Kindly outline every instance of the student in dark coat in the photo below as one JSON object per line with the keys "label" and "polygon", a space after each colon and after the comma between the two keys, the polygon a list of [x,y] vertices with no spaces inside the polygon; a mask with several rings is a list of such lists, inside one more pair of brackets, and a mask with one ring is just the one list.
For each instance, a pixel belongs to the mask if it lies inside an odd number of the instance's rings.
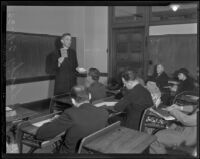
{"label": "student in dark coat", "polygon": [[189,72],[186,68],[182,68],[176,73],[178,74],[178,78],[180,82],[177,88],[176,94],[178,94],[185,91],[193,91],[195,87],[194,84],[194,80],[189,76]]}
{"label": "student in dark coat", "polygon": [[121,112],[125,112],[127,113],[127,117],[125,123],[124,121],[124,126],[128,127],[129,128],[139,130],[140,121],[142,116],[145,109],[150,107],[153,106],[153,103],[151,95],[149,91],[145,88],[137,81],[137,77],[135,72],[128,70],[122,74],[122,79],[123,83],[127,89],[127,91],[123,98],[111,109],[115,109],[113,110]]}
{"label": "student in dark coat", "polygon": [[89,70],[87,80],[88,78],[87,83],[88,81],[87,85],[88,89],[91,94],[91,101],[93,101],[101,99],[106,97],[106,90],[107,90],[105,85],[103,83],[99,82],[100,74],[99,70],[95,68],[90,68]]}
{"label": "student in dark coat", "polygon": [[62,44],[62,48],[59,49],[61,50],[58,50],[49,57],[48,66],[49,67],[48,70],[49,70],[54,73],[55,73],[55,78],[54,95],[57,95],[69,92],[71,88],[75,85],[76,85],[76,73],[77,73],[76,69],[78,66],[76,51],[70,48],[71,44],[71,34],[67,33],[66,33],[62,35],[60,40]]}
{"label": "student in dark coat", "polygon": [[67,109],[58,117],[57,117],[50,122],[46,123],[39,128],[36,135],[36,138],[42,140],[48,140],[53,138],[57,135],[66,130],[66,134],[64,140],[64,144],[62,144],[60,149],[60,153],[73,153],[77,152],[80,140],[84,137],[98,130],[107,126],[108,114],[108,113],[105,109],[99,108],[96,107],[90,104],[89,99],[89,93],[87,92],[85,87],[81,86],[74,86],[72,89],[71,94],[72,102],[74,105],[74,107]]}

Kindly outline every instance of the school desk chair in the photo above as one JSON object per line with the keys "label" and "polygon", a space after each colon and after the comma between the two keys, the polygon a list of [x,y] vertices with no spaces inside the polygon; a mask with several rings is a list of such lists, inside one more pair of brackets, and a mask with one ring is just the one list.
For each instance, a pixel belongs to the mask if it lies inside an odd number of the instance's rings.
{"label": "school desk chair", "polygon": [[82,139],[80,145],[79,144],[78,154],[83,153],[94,153],[90,151],[83,148],[84,146],[85,145],[89,143],[91,141],[95,139],[100,136],[104,135],[112,130],[119,128],[121,122],[119,121],[117,122],[116,122],[108,126],[93,133],[87,136]]}
{"label": "school desk chair", "polygon": [[50,140],[45,141],[36,139],[35,137],[37,130],[43,123],[47,122],[53,117],[56,115],[61,113],[62,112],[58,112],[50,114],[40,117],[30,120],[22,122],[17,125],[17,140],[19,148],[19,153],[23,153],[23,146],[25,145],[29,147],[31,149],[27,152],[29,153],[33,153],[35,150],[44,148],[45,147],[55,144],[57,147],[57,143],[65,133],[66,132],[63,132],[57,135],[57,136]]}

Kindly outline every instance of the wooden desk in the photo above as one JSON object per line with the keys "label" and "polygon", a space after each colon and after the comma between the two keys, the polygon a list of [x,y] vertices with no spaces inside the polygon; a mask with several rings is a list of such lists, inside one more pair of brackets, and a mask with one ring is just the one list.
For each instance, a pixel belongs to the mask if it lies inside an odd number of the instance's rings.
{"label": "wooden desk", "polygon": [[36,136],[37,131],[40,126],[37,126],[33,124],[39,123],[44,121],[48,122],[55,114],[59,114],[62,112],[56,112],[58,113],[54,113],[44,116],[40,117],[27,121],[22,122],[19,124],[18,125],[18,131],[17,138],[19,146],[19,152],[22,153],[23,151],[23,145],[27,145],[27,146],[31,147],[31,148],[28,153],[33,153],[36,149],[45,147],[50,145],[59,140],[62,135],[64,135],[65,132],[63,132],[57,135],[57,136],[50,140],[44,141],[39,140],[35,139],[35,134]]}
{"label": "wooden desk", "polygon": [[116,97],[112,96],[109,96],[111,97],[108,97],[98,100],[92,102],[92,104],[95,104],[103,102],[113,102],[111,101],[115,102],[120,101],[114,98]]}
{"label": "wooden desk", "polygon": [[[113,96],[109,96],[111,97],[107,97],[99,100],[97,100],[92,103],[95,107],[95,103],[96,104],[104,102],[116,102],[120,101],[114,98],[116,97]],[[126,114],[125,112],[116,112],[112,109],[108,109],[110,108],[105,105],[104,105],[101,107],[107,109],[110,113],[109,118],[119,115]]]}
{"label": "wooden desk", "polygon": [[184,102],[185,100],[185,103],[189,104],[193,104],[194,105],[198,103],[198,101],[199,97],[194,95],[183,95],[181,96],[176,98],[176,100],[179,100]]}
{"label": "wooden desk", "polygon": [[135,130],[120,126],[119,128],[112,130],[106,134],[102,134],[104,135],[98,137],[82,147],[86,148],[84,149],[88,149],[91,151],[101,153],[142,153],[150,144],[156,140],[156,136],[153,136],[146,133],[140,132]]}
{"label": "wooden desk", "polygon": [[69,108],[73,105],[72,104],[71,100],[70,95],[69,93],[64,93],[66,94],[57,95],[52,97],[51,100],[49,110],[49,111],[51,114],[54,110],[63,111],[67,108]]}
{"label": "wooden desk", "polygon": [[[57,107],[59,111],[63,111],[64,109],[69,108],[73,105],[71,99],[70,94],[68,93],[63,94],[54,96],[51,99],[50,106],[49,110],[51,114],[54,111],[52,110],[56,110],[56,106]],[[94,104],[100,102],[106,101],[110,101],[114,100],[114,96],[109,96],[113,94],[111,93],[115,94],[113,92],[107,91],[107,94],[111,94],[107,97],[99,100],[94,101],[92,104]]]}
{"label": "wooden desk", "polygon": [[14,107],[11,107],[13,112],[14,111],[15,111],[15,115],[13,116],[8,116],[9,113],[7,111],[6,114],[7,114],[6,117],[6,123],[15,122],[28,119],[33,117],[39,114],[38,113],[38,112],[22,107],[18,106]]}

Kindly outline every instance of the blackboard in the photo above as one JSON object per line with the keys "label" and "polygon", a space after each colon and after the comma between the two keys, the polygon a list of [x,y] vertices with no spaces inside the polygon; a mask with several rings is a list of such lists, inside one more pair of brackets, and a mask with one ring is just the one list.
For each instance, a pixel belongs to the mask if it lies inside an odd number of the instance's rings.
{"label": "blackboard", "polygon": [[150,36],[149,39],[149,45],[148,49],[149,59],[153,61],[154,65],[160,63],[164,65],[165,69],[168,74],[172,74],[177,70],[182,67],[184,67],[188,69],[191,75],[191,76],[196,77],[197,73],[196,71],[199,63],[198,59],[197,44],[197,35],[195,34],[188,34],[180,35],[176,34],[178,35],[170,35]]}
{"label": "blackboard", "polygon": [[[54,52],[58,49],[59,49],[61,45],[60,42],[60,36],[49,35],[43,34],[31,34],[27,33],[11,32],[7,32],[6,35],[6,81],[10,80],[29,79],[33,78],[49,76],[49,75],[46,71],[46,59],[49,54]],[[76,38],[72,36],[72,42],[71,49],[72,47],[75,51],[76,49]]]}

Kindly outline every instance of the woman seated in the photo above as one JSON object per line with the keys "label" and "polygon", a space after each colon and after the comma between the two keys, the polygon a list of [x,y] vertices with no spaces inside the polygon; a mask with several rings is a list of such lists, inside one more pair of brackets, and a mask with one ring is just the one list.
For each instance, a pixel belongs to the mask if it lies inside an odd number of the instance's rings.
{"label": "woman seated", "polygon": [[[153,154],[166,154],[168,153],[167,149],[172,148],[177,148],[181,145],[188,146],[196,146],[197,138],[197,113],[200,109],[191,105],[183,106],[173,105],[165,109],[170,112],[170,114],[176,118],[176,120],[180,122],[180,124],[173,124],[167,129],[161,130],[156,133],[157,140],[151,144],[150,149],[150,153]],[[192,114],[187,114],[190,113]]]}
{"label": "woman seated", "polygon": [[171,91],[175,92],[175,96],[176,95],[182,92],[187,91],[193,91],[195,87],[194,84],[194,80],[189,76],[189,72],[186,68],[182,68],[178,70],[177,73],[177,77],[179,81],[179,84],[177,85],[175,85],[169,89],[171,89]]}
{"label": "woman seated", "polygon": [[106,97],[106,92],[107,90],[105,85],[100,82],[99,83],[100,74],[99,70],[96,68],[90,68],[88,74],[87,80],[87,84],[86,85],[88,89],[91,94],[92,98],[91,96],[91,101],[93,101],[101,99]]}

